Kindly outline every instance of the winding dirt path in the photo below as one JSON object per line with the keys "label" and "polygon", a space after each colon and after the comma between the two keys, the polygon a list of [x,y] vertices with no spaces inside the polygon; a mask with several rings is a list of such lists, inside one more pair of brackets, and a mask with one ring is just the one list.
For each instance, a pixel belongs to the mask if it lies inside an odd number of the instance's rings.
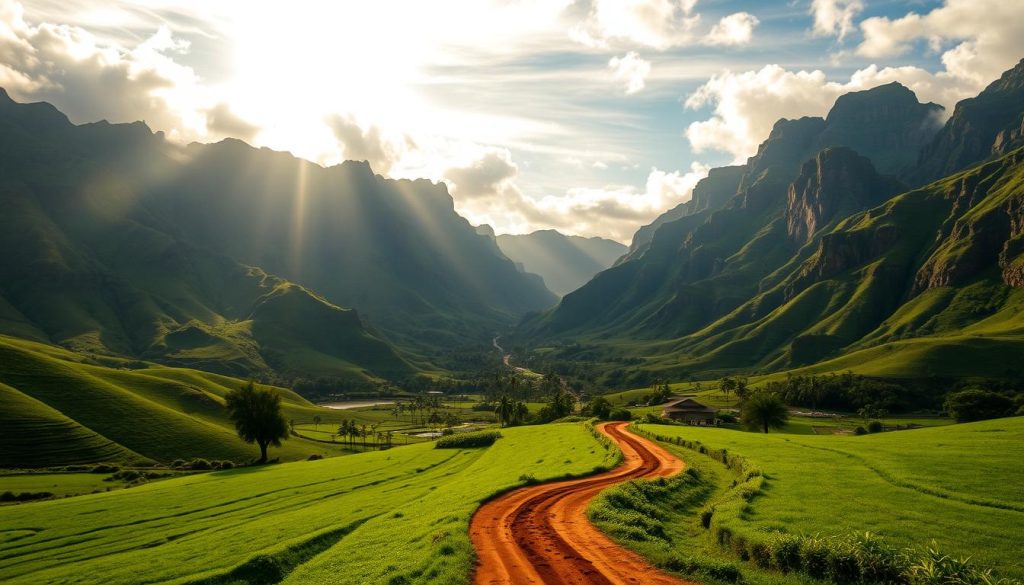
{"label": "winding dirt path", "polygon": [[614,470],[590,477],[521,488],[485,504],[475,513],[470,526],[470,535],[478,557],[474,581],[478,585],[571,584],[615,585],[677,585],[685,583],[654,568],[638,555],[621,547],[595,528],[586,517],[587,504],[602,490],[631,479],[670,476],[680,472],[684,463],[655,444],[626,430],[627,423],[607,423],[599,429],[617,443],[623,454],[623,463]]}

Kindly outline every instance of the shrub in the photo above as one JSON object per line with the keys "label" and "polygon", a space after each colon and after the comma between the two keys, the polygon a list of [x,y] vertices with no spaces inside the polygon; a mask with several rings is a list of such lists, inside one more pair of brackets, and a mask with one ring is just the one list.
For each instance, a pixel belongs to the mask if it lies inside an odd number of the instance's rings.
{"label": "shrub", "polygon": [[874,420],[868,423],[867,430],[868,433],[878,433],[883,430],[883,426],[881,422],[876,420]]}
{"label": "shrub", "polygon": [[711,559],[690,557],[676,554],[672,554],[662,564],[663,568],[688,575],[699,575],[708,577],[715,580],[734,583],[740,581],[741,574],[738,568],[732,563],[719,562]]}
{"label": "shrub", "polygon": [[865,435],[869,432],[862,426],[857,426],[853,431],[855,435],[860,436]]}
{"label": "shrub", "polygon": [[228,470],[234,468],[234,462],[229,460],[223,460],[225,461],[221,461],[221,466],[220,466],[222,470]]}
{"label": "shrub", "polygon": [[119,471],[120,467],[116,465],[102,464],[98,464],[91,469],[92,473],[102,474],[107,473],[115,473]]}
{"label": "shrub", "polygon": [[314,454],[310,454],[307,458],[307,461],[312,461],[321,460],[323,459],[323,455],[316,453],[312,453]]}
{"label": "shrub", "polygon": [[467,448],[484,447],[492,445],[498,439],[502,437],[501,433],[497,431],[478,431],[474,432],[464,433],[441,437],[435,444],[435,448]]}
{"label": "shrub", "polygon": [[611,411],[608,416],[608,420],[617,421],[627,421],[632,420],[632,413],[628,409],[620,408]]}
{"label": "shrub", "polygon": [[187,462],[182,459],[175,459],[171,464],[172,469],[173,468],[178,469],[184,468],[187,464]]}
{"label": "shrub", "polygon": [[201,458],[197,458],[192,460],[188,465],[189,468],[193,470],[209,470],[213,468],[209,461]]}

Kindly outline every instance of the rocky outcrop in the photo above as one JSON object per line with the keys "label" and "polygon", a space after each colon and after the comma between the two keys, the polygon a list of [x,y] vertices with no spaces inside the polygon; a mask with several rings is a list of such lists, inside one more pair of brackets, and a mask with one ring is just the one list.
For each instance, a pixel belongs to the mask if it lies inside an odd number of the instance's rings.
{"label": "rocky outcrop", "polygon": [[795,242],[801,244],[810,240],[816,232],[835,218],[844,216],[878,205],[904,189],[903,185],[894,179],[879,176],[870,160],[845,147],[825,149],[804,164],[798,177],[789,187],[786,212],[787,235]]}
{"label": "rocky outcrop", "polygon": [[786,299],[791,298],[814,282],[830,278],[850,269],[861,266],[887,252],[898,240],[900,232],[895,225],[884,224],[874,229],[865,229],[830,233],[821,238],[816,252],[805,264],[796,277],[786,288]]}
{"label": "rocky outcrop", "polygon": [[1024,107],[1024,59],[1012,69],[1006,72],[976,97],[963,100],[956,105],[952,116],[938,134],[920,153],[917,169],[907,175],[909,183],[923,184],[951,174],[993,157],[1008,153],[1024,144],[1024,119],[1021,114]]}
{"label": "rocky outcrop", "polygon": [[821,148],[836,145],[845,145],[862,154],[869,153],[874,166],[883,174],[896,174],[911,167],[916,163],[917,153],[932,140],[941,127],[943,107],[933,103],[920,103],[912,91],[899,83],[895,82],[864,91],[848,93],[838,98],[827,116],[824,129],[817,138],[817,146]]}

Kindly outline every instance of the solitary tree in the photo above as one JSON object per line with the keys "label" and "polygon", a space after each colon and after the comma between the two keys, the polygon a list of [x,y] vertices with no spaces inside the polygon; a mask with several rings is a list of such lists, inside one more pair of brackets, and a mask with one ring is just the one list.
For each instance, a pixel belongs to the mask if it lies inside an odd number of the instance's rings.
{"label": "solitary tree", "polygon": [[275,391],[268,389],[258,389],[250,382],[242,388],[229,392],[226,397],[226,405],[239,437],[248,443],[256,443],[260,447],[261,457],[259,462],[264,463],[267,459],[267,450],[270,445],[281,446],[281,440],[288,438],[288,424],[281,411],[281,398]]}
{"label": "solitary tree", "polygon": [[763,433],[768,433],[769,428],[780,428],[785,425],[788,419],[788,411],[784,402],[777,395],[767,392],[757,392],[749,396],[741,405],[741,420],[748,429],[754,430],[763,429]]}
{"label": "solitary tree", "polygon": [[495,410],[495,414],[500,426],[505,426],[511,423],[513,418],[515,405],[513,400],[506,394],[503,394],[498,400]]}

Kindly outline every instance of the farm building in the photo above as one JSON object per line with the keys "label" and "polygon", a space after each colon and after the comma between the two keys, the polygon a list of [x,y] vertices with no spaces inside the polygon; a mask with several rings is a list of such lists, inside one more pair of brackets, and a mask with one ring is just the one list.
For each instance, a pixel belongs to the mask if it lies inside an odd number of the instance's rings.
{"label": "farm building", "polygon": [[680,398],[669,402],[665,405],[662,416],[671,420],[685,422],[698,425],[716,425],[717,409],[703,405],[691,398]]}

